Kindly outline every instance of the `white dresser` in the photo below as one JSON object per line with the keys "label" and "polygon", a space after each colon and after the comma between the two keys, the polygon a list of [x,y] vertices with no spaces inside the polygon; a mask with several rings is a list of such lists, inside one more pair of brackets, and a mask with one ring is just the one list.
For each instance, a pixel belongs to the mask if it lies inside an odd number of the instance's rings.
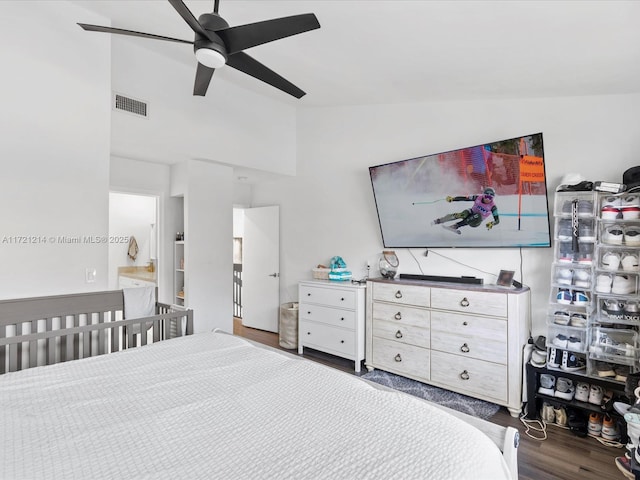
{"label": "white dresser", "polygon": [[343,282],[324,280],[310,280],[299,282],[299,310],[298,353],[302,354],[305,346],[351,360],[355,361],[355,371],[360,372],[361,361],[364,360],[365,342],[365,285],[353,284],[349,282]]}
{"label": "white dresser", "polygon": [[367,282],[366,323],[366,365],[369,370],[377,368],[473,397],[508,407],[512,416],[519,416],[522,406],[523,352],[530,332],[530,292],[528,288],[518,290],[489,286],[404,280],[373,279]]}

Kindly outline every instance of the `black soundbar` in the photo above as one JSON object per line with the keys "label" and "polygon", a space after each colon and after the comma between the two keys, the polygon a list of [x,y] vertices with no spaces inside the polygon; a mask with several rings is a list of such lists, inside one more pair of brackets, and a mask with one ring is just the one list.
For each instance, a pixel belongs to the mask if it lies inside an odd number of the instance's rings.
{"label": "black soundbar", "polygon": [[421,280],[425,281],[442,282],[458,283],[469,284],[483,284],[483,279],[474,277],[469,277],[465,276],[459,277],[455,277],[432,275],[410,274],[402,274],[402,273],[398,275],[400,279]]}

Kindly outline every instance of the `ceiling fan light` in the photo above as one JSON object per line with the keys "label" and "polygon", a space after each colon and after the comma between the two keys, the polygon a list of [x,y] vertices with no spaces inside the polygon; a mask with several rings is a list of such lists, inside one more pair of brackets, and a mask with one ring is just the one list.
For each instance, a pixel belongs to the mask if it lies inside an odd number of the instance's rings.
{"label": "ceiling fan light", "polygon": [[226,57],[218,51],[208,48],[201,48],[195,51],[195,55],[198,62],[207,67],[212,68],[219,68],[225,65],[226,61]]}

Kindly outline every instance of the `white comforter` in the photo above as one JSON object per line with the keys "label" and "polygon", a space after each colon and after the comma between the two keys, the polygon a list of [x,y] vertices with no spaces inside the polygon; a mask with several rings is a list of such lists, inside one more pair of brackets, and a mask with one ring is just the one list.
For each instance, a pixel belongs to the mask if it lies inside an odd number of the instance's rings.
{"label": "white comforter", "polygon": [[241,339],[226,334],[210,333],[175,339],[137,349],[0,376],[0,478],[5,479],[218,479],[413,479],[498,479],[510,477],[499,450],[483,433],[460,420],[417,399],[401,393],[381,391],[350,375],[318,364],[258,348]]}

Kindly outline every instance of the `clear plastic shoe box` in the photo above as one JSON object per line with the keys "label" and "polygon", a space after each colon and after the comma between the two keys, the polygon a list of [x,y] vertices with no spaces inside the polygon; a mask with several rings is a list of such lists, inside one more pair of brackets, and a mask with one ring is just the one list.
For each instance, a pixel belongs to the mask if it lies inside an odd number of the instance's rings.
{"label": "clear plastic shoe box", "polygon": [[609,362],[627,365],[634,365],[638,357],[638,333],[632,330],[626,329],[617,329],[598,327],[594,327],[590,329],[589,342],[589,358]]}

